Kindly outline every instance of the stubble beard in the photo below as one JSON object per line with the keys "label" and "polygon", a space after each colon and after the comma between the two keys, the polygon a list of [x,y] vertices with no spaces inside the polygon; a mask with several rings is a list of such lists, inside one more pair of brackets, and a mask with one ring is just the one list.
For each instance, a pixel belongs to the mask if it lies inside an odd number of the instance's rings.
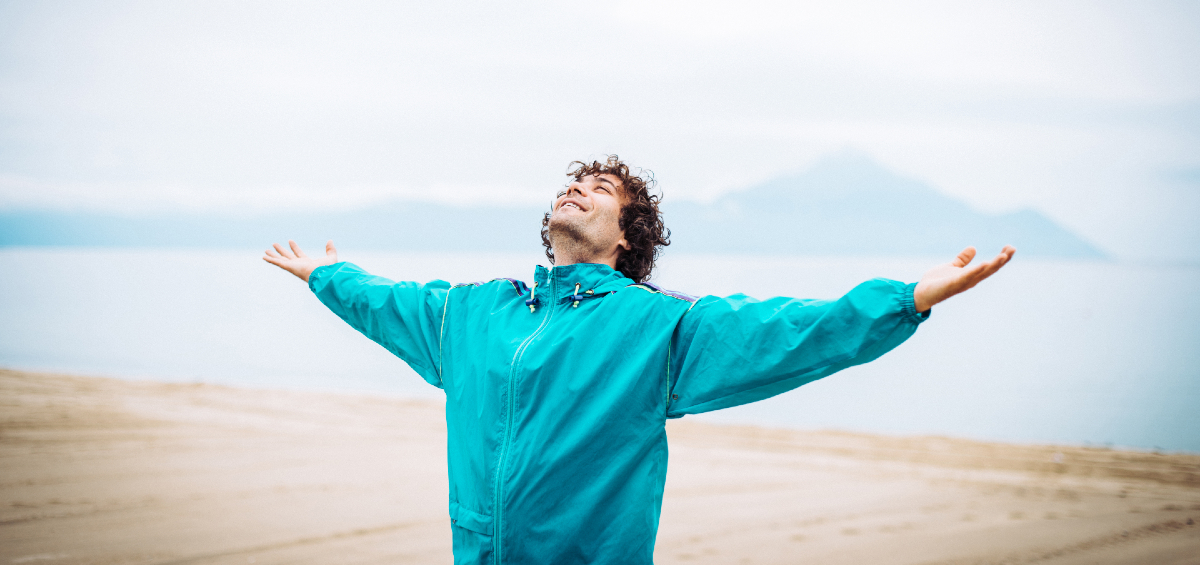
{"label": "stubble beard", "polygon": [[556,257],[571,256],[577,262],[587,262],[591,259],[601,256],[605,250],[598,234],[594,233],[596,227],[582,218],[575,218],[552,215],[548,227],[548,235]]}

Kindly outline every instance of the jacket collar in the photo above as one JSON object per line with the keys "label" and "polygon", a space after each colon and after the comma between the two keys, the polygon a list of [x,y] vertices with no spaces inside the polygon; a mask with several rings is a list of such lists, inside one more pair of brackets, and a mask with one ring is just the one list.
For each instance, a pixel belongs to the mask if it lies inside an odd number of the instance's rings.
{"label": "jacket collar", "polygon": [[538,285],[538,293],[546,292],[553,295],[556,300],[574,294],[576,284],[580,284],[578,292],[583,293],[589,290],[599,293],[620,289],[634,282],[606,264],[586,263],[579,263],[565,266],[558,266],[548,269],[540,265],[536,266],[534,279]]}

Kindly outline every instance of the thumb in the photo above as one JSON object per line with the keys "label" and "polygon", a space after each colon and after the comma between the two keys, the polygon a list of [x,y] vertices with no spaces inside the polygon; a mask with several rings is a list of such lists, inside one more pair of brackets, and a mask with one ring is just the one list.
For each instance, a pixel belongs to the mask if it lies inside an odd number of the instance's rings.
{"label": "thumb", "polygon": [[337,258],[337,252],[336,248],[331,240],[328,240],[326,246],[326,252],[327,256],[332,256],[335,262]]}
{"label": "thumb", "polygon": [[976,254],[976,250],[973,246],[969,246],[959,253],[951,263],[953,265],[957,267],[964,267],[972,261]]}

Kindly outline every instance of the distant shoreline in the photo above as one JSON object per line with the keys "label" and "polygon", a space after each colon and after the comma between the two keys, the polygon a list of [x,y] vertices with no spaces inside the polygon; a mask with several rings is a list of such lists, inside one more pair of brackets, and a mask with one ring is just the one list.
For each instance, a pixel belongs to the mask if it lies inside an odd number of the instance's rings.
{"label": "distant shoreline", "polygon": [[[943,434],[907,434],[857,430],[832,427],[807,427],[712,421],[702,415],[690,417],[687,421],[720,429],[739,430],[753,435],[766,432],[842,435],[868,441],[872,440],[922,443],[927,442],[947,442],[973,446],[1001,446],[1019,449],[1029,449],[1036,453],[1046,450],[1057,452],[1063,449],[1106,452],[1120,452],[1143,455],[1196,457],[1197,474],[1200,478],[1200,451],[1172,450],[1120,445],[1102,445],[1086,442],[1072,443],[1025,442],[983,439]],[[377,398],[402,402],[432,402],[440,406],[445,404],[438,394],[417,395],[394,391],[370,390],[358,390],[334,387],[291,387],[215,382],[204,379],[181,379],[163,378],[150,375],[123,376],[115,372],[92,372],[62,369],[0,365],[0,373],[18,373],[77,379],[111,380],[121,383],[137,384],[141,383],[188,387],[209,387],[238,392],[287,393]]]}

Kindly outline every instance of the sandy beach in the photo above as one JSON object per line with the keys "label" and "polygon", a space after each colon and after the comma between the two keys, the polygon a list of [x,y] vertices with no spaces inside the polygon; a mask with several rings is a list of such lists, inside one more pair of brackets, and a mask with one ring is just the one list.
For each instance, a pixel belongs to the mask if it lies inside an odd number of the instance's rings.
{"label": "sandy beach", "polygon": [[[0,564],[344,564],[451,563],[445,458],[445,427],[440,403],[369,396],[243,389],[201,384],[169,384],[0,370]],[[1200,455],[1164,454],[1081,447],[1012,445],[932,437],[903,437],[713,425],[686,419],[670,422],[671,461],[656,554],[657,563],[772,563],[971,564],[1200,563]]]}

